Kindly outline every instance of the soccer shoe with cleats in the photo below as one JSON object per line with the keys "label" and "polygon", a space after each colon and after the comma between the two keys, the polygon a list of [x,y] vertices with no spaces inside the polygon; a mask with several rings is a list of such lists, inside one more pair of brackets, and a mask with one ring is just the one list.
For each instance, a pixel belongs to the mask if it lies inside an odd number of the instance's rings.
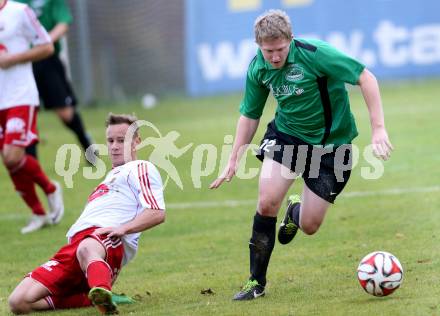
{"label": "soccer shoe with cleats", "polygon": [[291,195],[288,199],[288,203],[286,213],[284,218],[280,225],[278,233],[278,241],[282,244],[287,244],[291,242],[295,236],[298,230],[298,226],[294,222],[292,217],[292,213],[293,209],[297,204],[301,203],[301,199],[299,195]]}
{"label": "soccer shoe with cleats", "polygon": [[26,226],[21,229],[21,233],[24,234],[30,233],[40,229],[51,222],[46,215],[35,215],[34,213]]}
{"label": "soccer shoe with cleats", "polygon": [[54,192],[47,195],[48,202],[49,208],[49,217],[51,221],[52,224],[58,224],[61,220],[64,214],[64,205],[61,186],[58,182],[54,181],[52,181],[52,182],[56,188]]}
{"label": "soccer shoe with cleats", "polygon": [[255,299],[259,297],[263,297],[265,294],[265,290],[264,286],[260,285],[256,280],[248,280],[244,287],[234,296],[233,300],[250,300]]}
{"label": "soccer shoe with cleats", "polygon": [[112,301],[117,305],[128,304],[132,304],[136,302],[134,299],[124,294],[118,294],[112,293]]}
{"label": "soccer shoe with cleats", "polygon": [[106,289],[99,287],[93,287],[89,292],[88,297],[91,301],[94,306],[104,315],[112,315],[119,314],[116,304],[113,302],[112,297],[112,292]]}

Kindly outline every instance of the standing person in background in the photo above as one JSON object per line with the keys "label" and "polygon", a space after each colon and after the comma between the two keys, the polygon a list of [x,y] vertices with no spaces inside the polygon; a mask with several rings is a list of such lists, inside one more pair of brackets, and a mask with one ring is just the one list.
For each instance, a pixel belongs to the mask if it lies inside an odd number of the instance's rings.
{"label": "standing person in background", "polygon": [[350,110],[350,104],[345,84],[359,85],[369,112],[372,134],[371,141],[375,155],[385,160],[389,158],[392,148],[385,125],[379,88],[375,76],[359,62],[337,50],[324,41],[294,38],[290,20],[287,14],[280,10],[269,10],[256,19],[254,26],[255,40],[259,47],[256,57],[250,63],[247,74],[245,94],[240,106],[241,115],[238,121],[235,141],[228,164],[223,174],[211,184],[210,189],[218,188],[225,180],[229,182],[235,174],[244,148],[250,143],[257,129],[268,95],[272,93],[278,104],[274,120],[269,123],[257,156],[262,162],[259,184],[258,202],[249,244],[250,254],[250,277],[241,291],[234,296],[234,300],[251,300],[265,295],[266,275],[271,255],[274,248],[277,216],[283,200],[296,177],[301,174],[305,183],[302,196],[293,195],[288,198],[288,206],[278,232],[278,240],[282,245],[291,242],[299,229],[309,235],[315,234],[321,225],[328,209],[342,191],[349,179],[351,171],[351,142],[358,134],[354,118]]}
{"label": "standing person in background", "polygon": [[[92,143],[90,136],[86,132],[82,119],[76,107],[77,101],[70,83],[67,78],[64,66],[59,56],[61,49],[60,39],[68,32],[69,25],[72,21],[72,16],[65,0],[18,0],[16,1],[28,4],[35,12],[40,22],[46,29],[49,33],[55,48],[55,53],[47,58],[33,63],[33,69],[38,89],[44,108],[54,110],[63,123],[75,134],[85,152]],[[35,156],[37,156],[36,145],[32,145],[26,151]],[[89,162],[94,163],[94,155],[87,157]]]}
{"label": "standing person in background", "polygon": [[[16,190],[31,209],[33,214],[27,226],[20,229],[23,234],[29,233],[39,229],[48,224],[58,223],[62,218],[64,210],[61,188],[57,182],[50,181],[37,160],[25,152],[25,148],[38,141],[37,128],[37,118],[39,99],[37,89],[33,75],[31,62],[44,58],[52,54],[54,49],[48,34],[38,21],[30,8],[26,5],[6,0],[0,0],[0,151],[3,162],[8,171]],[[47,196],[50,213],[48,217],[35,191],[35,184],[39,185]]]}

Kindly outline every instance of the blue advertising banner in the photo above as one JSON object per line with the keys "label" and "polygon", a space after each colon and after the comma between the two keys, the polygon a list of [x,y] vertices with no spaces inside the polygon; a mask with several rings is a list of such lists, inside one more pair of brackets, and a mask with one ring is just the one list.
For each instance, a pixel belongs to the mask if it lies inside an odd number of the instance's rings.
{"label": "blue advertising banner", "polygon": [[253,24],[256,17],[271,8],[280,8],[288,13],[292,21],[294,36],[322,39],[363,62],[377,77],[386,79],[431,76],[440,74],[440,0],[368,0],[218,0],[186,0],[185,32],[186,40],[186,76],[187,92],[191,95],[205,95],[223,92],[231,92],[243,89],[247,67],[251,59],[255,56],[256,48],[253,33]]}

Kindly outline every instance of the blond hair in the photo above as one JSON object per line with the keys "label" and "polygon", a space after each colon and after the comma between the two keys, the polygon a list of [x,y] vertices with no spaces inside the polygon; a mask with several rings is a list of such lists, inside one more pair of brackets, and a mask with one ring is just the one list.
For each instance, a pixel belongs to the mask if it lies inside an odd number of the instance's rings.
{"label": "blond hair", "polygon": [[123,114],[115,114],[110,112],[106,120],[105,125],[107,127],[111,125],[126,124],[130,126],[130,127],[134,129],[134,136],[138,136],[138,131],[139,127],[137,123],[138,119],[135,115]]}
{"label": "blond hair", "polygon": [[272,9],[265,12],[256,19],[254,25],[255,41],[259,44],[266,40],[271,40],[280,38],[289,40],[293,37],[291,22],[289,17],[286,12],[278,9]]}

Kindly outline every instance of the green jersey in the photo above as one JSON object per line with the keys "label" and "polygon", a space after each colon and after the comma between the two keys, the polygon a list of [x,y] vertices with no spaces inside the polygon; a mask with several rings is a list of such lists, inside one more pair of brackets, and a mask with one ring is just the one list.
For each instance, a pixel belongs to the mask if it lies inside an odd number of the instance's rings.
{"label": "green jersey", "polygon": [[350,110],[348,94],[344,83],[357,84],[359,77],[365,66],[334,48],[327,43],[319,40],[294,39],[290,45],[290,50],[285,65],[280,69],[276,69],[264,60],[260,48],[248,68],[245,94],[240,106],[240,113],[250,119],[260,119],[270,90],[277,102],[275,121],[277,129],[285,133],[296,137],[312,145],[321,145],[331,144],[338,145],[350,143],[358,134],[354,118]]}
{"label": "green jersey", "polygon": [[[15,0],[18,2],[24,3],[30,6],[35,12],[38,19],[45,29],[49,32],[59,23],[65,23],[70,24],[72,21],[72,16],[69,8],[64,0]],[[54,45],[56,54],[58,54],[61,48],[58,40]]]}

